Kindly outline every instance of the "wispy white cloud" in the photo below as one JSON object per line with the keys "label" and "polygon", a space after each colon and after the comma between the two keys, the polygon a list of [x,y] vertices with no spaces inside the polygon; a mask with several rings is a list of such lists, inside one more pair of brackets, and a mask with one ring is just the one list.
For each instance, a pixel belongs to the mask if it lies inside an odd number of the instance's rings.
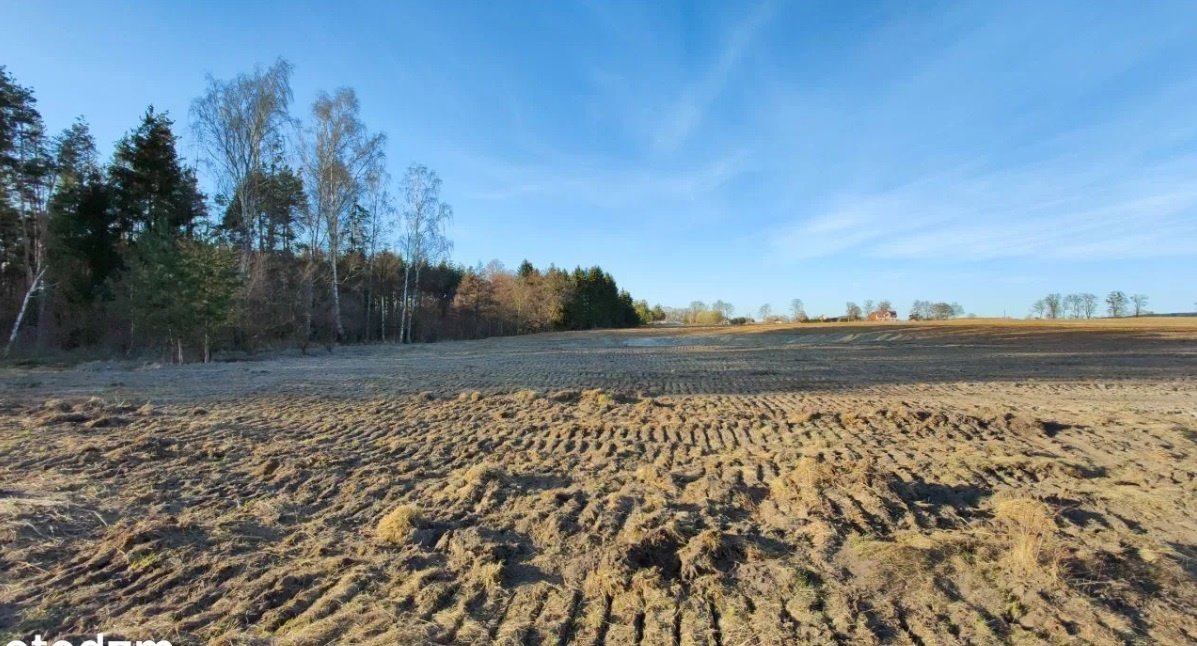
{"label": "wispy white cloud", "polygon": [[560,198],[572,204],[596,207],[614,207],[628,205],[658,204],[662,201],[689,202],[699,200],[721,189],[745,168],[748,156],[742,152],[732,152],[725,156],[692,164],[664,167],[641,164],[634,165],[583,158],[556,159],[552,163],[520,164],[490,159],[476,159],[471,164],[475,169],[471,188],[462,196],[482,201],[517,201],[530,198]]}
{"label": "wispy white cloud", "polygon": [[[1058,38],[1066,23],[1047,23],[1004,11],[976,14],[971,6],[955,19],[970,27],[954,31],[935,48],[919,49],[918,65],[893,68],[904,73],[885,76],[874,93],[855,103],[820,104],[822,97],[782,91],[768,111],[780,122],[797,114],[814,114],[831,135],[808,129],[800,134],[817,141],[813,149],[835,161],[805,167],[826,181],[778,207],[787,211],[765,235],[771,260],[782,263],[836,255],[865,259],[977,261],[1000,259],[1090,260],[1173,257],[1197,252],[1197,125],[1176,107],[1197,100],[1197,77],[1164,74],[1174,48],[1185,42],[1189,27],[1149,21],[1162,27],[1119,38],[1122,23],[1105,20],[1071,39]],[[1148,82],[1129,83],[1131,71],[1161,71]],[[880,35],[887,49],[895,49],[894,34]]]}
{"label": "wispy white cloud", "polygon": [[721,94],[762,28],[774,13],[774,4],[772,0],[766,0],[759,4],[731,31],[712,65],[701,78],[686,87],[680,97],[666,109],[664,116],[657,124],[653,137],[655,148],[659,151],[672,151],[681,146],[702,123],[711,105]]}
{"label": "wispy white cloud", "polygon": [[1005,258],[1048,258],[1091,260],[1197,254],[1197,169],[1197,155],[1155,163],[1132,166],[1094,162],[1106,172],[1095,175],[1090,166],[1071,159],[1025,168],[927,178],[875,194],[843,196],[832,206],[802,220],[777,229],[771,239],[771,251],[777,260],[793,260],[846,253],[875,258],[978,260]]}

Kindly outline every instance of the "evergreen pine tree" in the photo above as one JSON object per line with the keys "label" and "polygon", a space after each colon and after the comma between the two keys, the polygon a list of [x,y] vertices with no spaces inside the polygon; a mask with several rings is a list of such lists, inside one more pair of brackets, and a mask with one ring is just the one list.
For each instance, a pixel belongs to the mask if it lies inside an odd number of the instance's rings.
{"label": "evergreen pine tree", "polygon": [[203,196],[198,189],[194,172],[184,167],[176,151],[177,138],[172,131],[173,122],[165,114],[156,113],[151,106],[145,114],[140,125],[117,144],[112,164],[109,169],[109,180],[118,229],[125,238],[133,240],[152,232],[170,237],[192,235],[197,220],[205,213]]}

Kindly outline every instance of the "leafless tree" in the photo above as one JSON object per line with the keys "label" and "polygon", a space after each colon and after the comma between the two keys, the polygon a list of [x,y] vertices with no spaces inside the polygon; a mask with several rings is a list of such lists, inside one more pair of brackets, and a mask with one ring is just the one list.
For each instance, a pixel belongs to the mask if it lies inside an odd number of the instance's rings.
{"label": "leafless tree", "polygon": [[1082,311],[1084,318],[1090,319],[1096,315],[1098,303],[1098,299],[1096,295],[1091,293],[1084,293],[1080,295]]}
{"label": "leafless tree", "polygon": [[935,302],[924,304],[928,311],[927,318],[934,320],[945,320],[957,317],[963,314],[963,308],[957,303]]}
{"label": "leafless tree", "polygon": [[1064,296],[1062,306],[1068,317],[1078,319],[1082,317],[1083,305],[1082,299],[1080,294],[1069,294]]}
{"label": "leafless tree", "polygon": [[1146,313],[1146,308],[1148,301],[1148,296],[1143,294],[1136,294],[1131,296],[1131,300],[1133,308],[1133,313],[1136,317],[1141,316]]}
{"label": "leafless tree", "polygon": [[328,258],[331,273],[332,317],[337,340],[343,339],[345,335],[341,314],[337,260],[341,249],[342,222],[365,188],[383,169],[385,135],[368,132],[359,117],[359,103],[353,90],[341,87],[331,96],[322,92],[311,107],[313,120],[303,147],[303,166],[311,216],[322,229],[327,240]]}
{"label": "leafless tree", "polygon": [[230,80],[220,80],[208,75],[206,92],[194,101],[191,107],[192,128],[208,155],[207,163],[217,180],[221,192],[237,201],[241,215],[242,272],[247,270],[252,249],[253,220],[259,212],[262,189],[259,185],[264,176],[261,172],[269,158],[281,152],[287,128],[292,122],[288,113],[292,97],[290,85],[291,63],[279,58],[269,69],[256,68],[252,73],[239,75]]}
{"label": "leafless tree", "polygon": [[452,219],[452,208],[441,200],[441,180],[435,172],[422,165],[413,164],[408,169],[403,181],[404,209],[402,215],[402,244],[405,262],[403,296],[400,326],[402,341],[411,342],[413,323],[419,301],[419,282],[421,266],[441,260],[453,247],[447,236],[447,228]]}
{"label": "leafless tree", "polygon": [[1040,319],[1044,317],[1047,307],[1044,299],[1039,299],[1032,304],[1031,309],[1031,315],[1035,318]]}
{"label": "leafless tree", "polygon": [[1060,293],[1051,293],[1044,298],[1045,312],[1046,317],[1050,319],[1059,319],[1062,311],[1062,299]]}
{"label": "leafless tree", "polygon": [[863,314],[866,318],[870,314],[874,312],[874,301],[871,299],[865,299],[863,307]]}
{"label": "leafless tree", "polygon": [[767,303],[760,306],[758,310],[759,317],[761,322],[767,322],[771,314],[772,310],[770,304]]}
{"label": "leafless tree", "polygon": [[806,319],[803,300],[796,298],[791,300],[790,305],[792,316],[795,321],[801,321]]}
{"label": "leafless tree", "polygon": [[1107,295],[1106,302],[1110,316],[1115,318],[1123,316],[1125,312],[1127,298],[1124,292],[1116,290],[1111,292]]}
{"label": "leafless tree", "polygon": [[862,317],[862,311],[859,305],[853,302],[848,302],[846,305],[846,318],[850,321],[860,320]]}

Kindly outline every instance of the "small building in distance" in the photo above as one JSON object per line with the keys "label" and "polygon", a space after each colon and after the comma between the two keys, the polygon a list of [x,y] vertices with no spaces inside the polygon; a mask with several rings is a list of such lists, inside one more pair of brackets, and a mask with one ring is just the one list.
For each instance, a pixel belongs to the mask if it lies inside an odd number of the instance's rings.
{"label": "small building in distance", "polygon": [[896,312],[892,310],[878,310],[870,313],[867,317],[869,321],[895,321],[899,319]]}

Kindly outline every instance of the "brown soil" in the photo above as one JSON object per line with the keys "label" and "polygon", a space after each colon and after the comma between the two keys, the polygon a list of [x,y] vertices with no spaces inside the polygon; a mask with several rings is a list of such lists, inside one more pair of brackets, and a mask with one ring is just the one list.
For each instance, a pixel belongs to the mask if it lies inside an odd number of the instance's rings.
{"label": "brown soil", "polygon": [[75,640],[100,632],[193,643],[392,643],[669,644],[1124,642],[1183,643],[1197,641],[1197,321],[1080,326],[994,323],[726,328],[564,334],[410,347],[351,348],[326,356],[178,367],[99,364],[64,370],[0,370],[0,641],[41,635]]}

